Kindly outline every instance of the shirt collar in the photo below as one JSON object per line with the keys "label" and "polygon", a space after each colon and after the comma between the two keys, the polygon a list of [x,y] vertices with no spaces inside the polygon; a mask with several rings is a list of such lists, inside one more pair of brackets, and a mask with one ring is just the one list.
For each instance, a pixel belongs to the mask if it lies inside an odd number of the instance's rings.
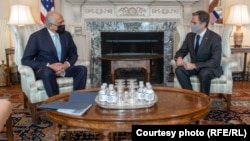
{"label": "shirt collar", "polygon": [[56,34],[57,36],[57,34],[51,31],[47,28],[48,31],[51,37],[54,37]]}
{"label": "shirt collar", "polygon": [[207,28],[205,28],[205,30],[199,34],[196,35],[200,35],[201,39],[202,38],[207,30]]}

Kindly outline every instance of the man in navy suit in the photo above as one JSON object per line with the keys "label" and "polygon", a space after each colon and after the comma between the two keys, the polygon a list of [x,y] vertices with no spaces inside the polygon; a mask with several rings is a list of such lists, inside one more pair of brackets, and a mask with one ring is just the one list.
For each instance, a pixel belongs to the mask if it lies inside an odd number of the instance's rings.
{"label": "man in navy suit", "polygon": [[78,66],[74,65],[78,58],[77,48],[70,33],[67,31],[65,31],[64,19],[62,15],[56,11],[52,11],[47,14],[45,23],[46,27],[34,33],[30,36],[28,41],[21,61],[23,65],[27,65],[31,67],[35,72],[37,79],[41,79],[43,83],[48,96],[50,97],[59,93],[59,88],[55,78],[62,77],[73,77],[74,80],[73,85],[73,90],[83,89],[85,88],[87,75],[87,67],[79,65]]}
{"label": "man in navy suit", "polygon": [[[179,82],[184,89],[188,89],[192,90],[192,84],[191,86],[190,76],[197,75],[200,81],[200,91],[208,95],[209,95],[210,91],[211,80],[216,77],[220,77],[223,73],[222,67],[220,66],[221,62],[222,45],[221,36],[207,28],[209,23],[209,14],[204,11],[198,11],[192,14],[191,24],[191,28],[192,32],[188,33],[182,45],[175,55],[176,62],[177,64],[176,75]],[[186,62],[182,59],[189,53],[190,53],[191,62]]]}

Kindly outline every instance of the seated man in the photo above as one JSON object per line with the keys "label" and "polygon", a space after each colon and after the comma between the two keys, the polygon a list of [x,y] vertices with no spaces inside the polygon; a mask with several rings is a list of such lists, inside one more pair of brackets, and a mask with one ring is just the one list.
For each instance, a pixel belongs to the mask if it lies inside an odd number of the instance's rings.
{"label": "seated man", "polygon": [[[210,91],[211,80],[216,77],[220,77],[223,72],[221,65],[220,67],[221,61],[222,45],[221,36],[216,33],[212,31],[207,28],[209,23],[209,14],[204,11],[198,11],[192,14],[191,24],[191,28],[192,32],[188,33],[182,45],[175,55],[176,63],[177,64],[176,73],[177,78],[182,88],[192,90],[192,87],[190,79],[191,76],[196,75],[198,76],[200,83],[200,91],[205,94],[209,95]],[[190,54],[191,62],[186,62],[182,60],[189,52]]]}
{"label": "seated man", "polygon": [[30,36],[27,44],[21,61],[23,65],[27,65],[31,67],[34,71],[37,79],[41,79],[43,83],[48,96],[50,97],[59,93],[59,88],[55,78],[59,77],[73,77],[74,82],[73,83],[73,89],[76,90],[85,88],[87,75],[87,68],[84,66],[74,66],[74,65],[78,58],[77,48],[70,33],[67,31],[65,31],[64,19],[62,15],[58,12],[52,11],[47,14],[45,21],[46,27],[34,33]]}

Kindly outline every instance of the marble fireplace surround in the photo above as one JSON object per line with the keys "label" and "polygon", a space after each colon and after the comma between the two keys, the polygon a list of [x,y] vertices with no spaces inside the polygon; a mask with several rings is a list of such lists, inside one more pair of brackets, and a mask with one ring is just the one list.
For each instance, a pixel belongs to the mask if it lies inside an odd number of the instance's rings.
{"label": "marble fireplace surround", "polygon": [[[95,3],[96,0],[91,1],[81,0],[65,0],[72,4],[75,8],[75,12],[80,11],[80,19],[77,24],[81,29],[81,30],[89,32],[91,43],[90,51],[91,55],[91,75],[92,87],[100,86],[102,82],[101,77],[101,61],[99,58],[101,55],[101,40],[100,33],[103,32],[150,32],[164,32],[164,54],[163,83],[167,84],[168,79],[171,69],[170,61],[172,57],[173,35],[176,25],[183,22],[185,10],[195,2],[200,0],[178,0],[180,1],[167,0],[163,1],[169,4],[162,5],[163,0],[157,0],[153,5],[153,1],[145,0],[140,0],[126,1],[126,3],[122,3],[120,0],[114,1],[116,0],[107,0],[109,1],[102,0],[98,2],[100,3]],[[180,7],[180,2],[182,4]]]}

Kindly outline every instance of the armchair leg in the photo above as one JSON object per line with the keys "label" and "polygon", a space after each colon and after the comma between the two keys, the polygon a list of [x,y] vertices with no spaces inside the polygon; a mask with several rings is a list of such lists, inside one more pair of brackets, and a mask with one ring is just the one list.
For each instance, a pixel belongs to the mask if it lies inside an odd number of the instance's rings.
{"label": "armchair leg", "polygon": [[34,124],[38,123],[38,118],[39,116],[37,106],[38,108],[38,104],[39,105],[43,102],[35,103],[30,103],[29,99],[28,102],[28,107],[31,113],[32,117],[32,121]]}
{"label": "armchair leg", "polygon": [[38,123],[38,115],[37,108],[37,104],[36,103],[34,104],[30,104],[30,110],[32,117],[32,121],[34,124]]}
{"label": "armchair leg", "polygon": [[27,107],[28,103],[28,99],[26,95],[24,94],[26,93],[23,93],[24,97],[23,101],[24,99],[24,108],[29,108]]}
{"label": "armchair leg", "polygon": [[229,110],[230,110],[231,106],[231,94],[226,94],[226,97],[225,95],[220,93],[219,96],[220,98],[224,98],[227,103],[226,109]]}
{"label": "armchair leg", "polygon": [[230,110],[231,104],[231,94],[228,94],[227,97],[227,110]]}
{"label": "armchair leg", "polygon": [[38,121],[38,117],[37,106],[39,103],[31,103],[28,98],[25,94],[26,93],[22,93],[24,94],[24,108],[28,108],[30,110],[32,117],[32,121],[35,125]]}

